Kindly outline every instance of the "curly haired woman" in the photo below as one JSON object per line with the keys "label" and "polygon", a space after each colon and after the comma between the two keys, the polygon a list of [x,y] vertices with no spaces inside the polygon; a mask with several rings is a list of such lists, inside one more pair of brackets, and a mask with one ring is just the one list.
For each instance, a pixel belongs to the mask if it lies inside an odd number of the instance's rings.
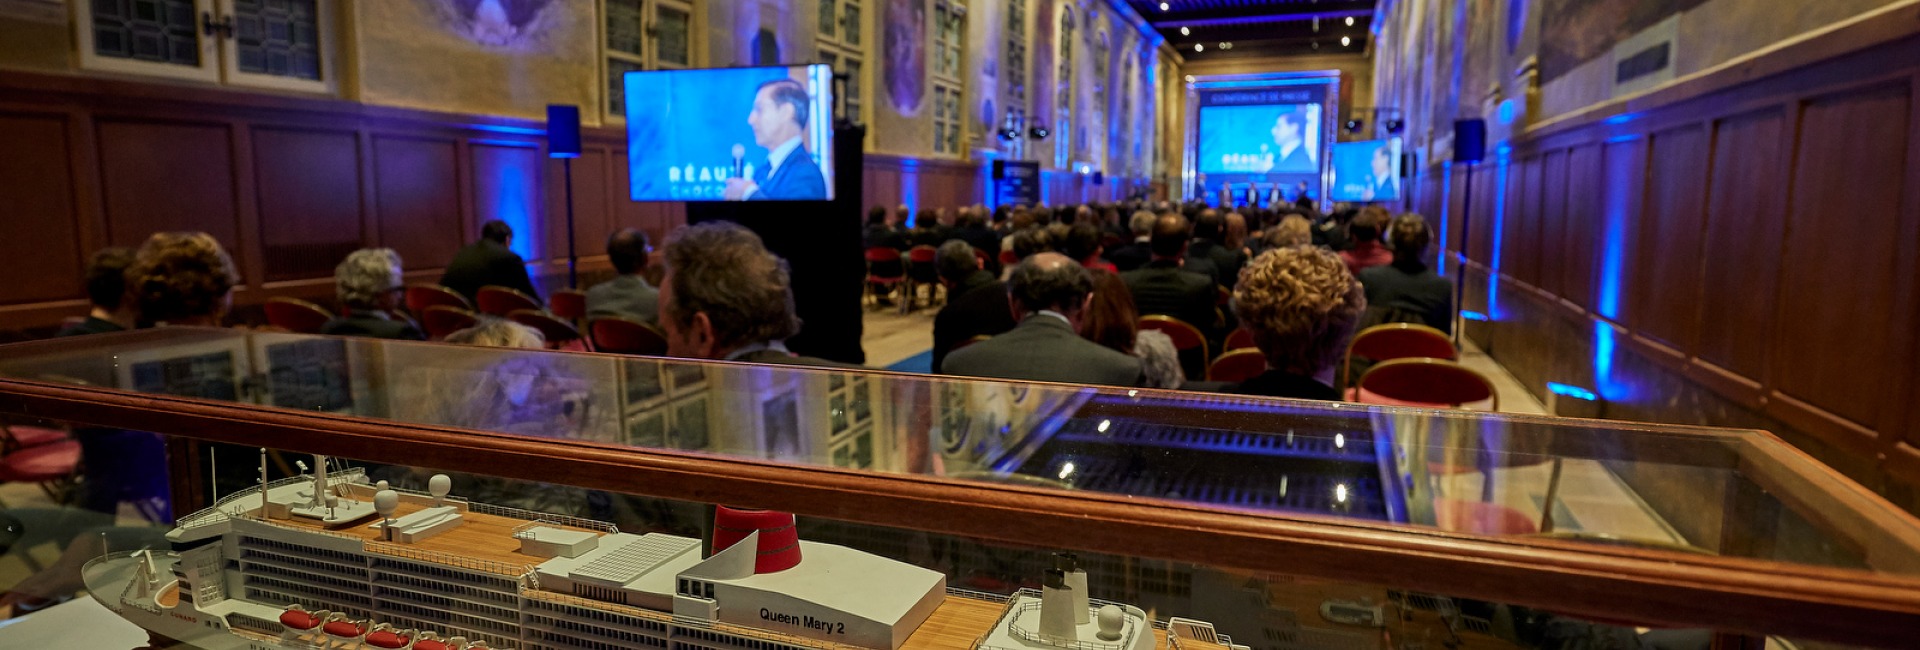
{"label": "curly haired woman", "polygon": [[1308,399],[1337,400],[1341,397],[1332,385],[1336,363],[1366,305],[1364,292],[1340,258],[1331,252],[1311,246],[1293,246],[1267,251],[1247,265],[1234,291],[1233,310],[1266,358],[1268,371],[1237,386],[1235,393]]}

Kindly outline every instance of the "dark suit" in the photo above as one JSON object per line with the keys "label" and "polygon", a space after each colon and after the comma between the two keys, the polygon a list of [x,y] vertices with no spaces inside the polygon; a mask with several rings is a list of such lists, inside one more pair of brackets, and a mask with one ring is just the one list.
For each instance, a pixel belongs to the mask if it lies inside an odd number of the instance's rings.
{"label": "dark suit", "polygon": [[59,330],[54,337],[65,337],[124,331],[126,329],[113,322],[90,316],[83,321]]}
{"label": "dark suit", "polygon": [[1308,377],[1304,377],[1272,369],[1232,387],[1229,391],[1240,394],[1314,400],[1340,401],[1341,396],[1334,388]]}
{"label": "dark suit", "polygon": [[1218,295],[1213,280],[1206,275],[1186,270],[1171,261],[1155,260],[1138,270],[1122,273],[1121,277],[1131,292],[1139,315],[1171,315],[1198,328],[1205,335],[1216,330],[1215,309]]}
{"label": "dark suit", "polygon": [[757,188],[747,199],[752,200],[824,200],[828,198],[824,175],[805,148],[801,146],[793,149],[769,178],[763,168],[755,171]]}
{"label": "dark suit", "polygon": [[1136,241],[1131,243],[1121,245],[1105,252],[1103,257],[1114,265],[1121,272],[1131,271],[1144,267],[1151,258],[1151,251],[1149,242]]}
{"label": "dark suit", "polygon": [[864,237],[865,247],[870,248],[892,248],[902,250],[908,249],[910,245],[907,233],[894,227],[881,224],[867,226]]}
{"label": "dark suit", "polygon": [[424,333],[411,322],[405,319],[396,319],[379,312],[362,310],[348,310],[344,315],[333,319],[323,325],[318,333],[326,335],[351,336],[397,340],[426,340]]}
{"label": "dark suit", "polygon": [[862,366],[848,364],[771,349],[763,349],[746,354],[732,360],[737,361],[763,364],[848,369],[863,369]]}
{"label": "dark suit", "polygon": [[911,232],[910,242],[914,247],[923,246],[932,246],[936,248],[947,241],[958,237],[955,229],[949,226],[936,223],[929,225],[922,225]]}
{"label": "dark suit", "polygon": [[658,290],[639,275],[620,275],[609,281],[590,287],[586,292],[587,316],[618,316],[653,323],[658,322]]}
{"label": "dark suit", "polygon": [[1269,172],[1276,173],[1310,172],[1317,171],[1315,165],[1308,152],[1306,144],[1303,140],[1290,154],[1276,160],[1274,166]]}
{"label": "dark suit", "polygon": [[484,286],[494,285],[512,288],[538,299],[539,295],[527,273],[524,259],[504,245],[491,240],[484,239],[459,250],[447,267],[439,283],[459,293],[471,301],[476,301],[477,291]]}
{"label": "dark suit", "polygon": [[1144,377],[1141,360],[1080,337],[1069,324],[1050,315],[1032,314],[1010,331],[983,342],[974,344],[953,352],[946,357],[939,370],[945,374],[1003,379],[1125,386],[1140,386]]}
{"label": "dark suit", "polygon": [[1367,299],[1367,310],[1358,330],[1371,325],[1394,322],[1418,322],[1451,334],[1453,312],[1453,284],[1423,264],[1407,265],[1390,264],[1365,268],[1356,277],[1363,285]]}
{"label": "dark suit", "polygon": [[990,259],[997,261],[1001,245],[1002,237],[986,227],[959,228],[955,232],[955,236],[977,249],[987,252]]}
{"label": "dark suit", "polygon": [[948,303],[936,314],[933,325],[932,367],[938,369],[954,348],[977,336],[984,335],[995,336],[1013,329],[1017,325],[1011,313],[1005,285],[995,279],[994,274],[984,271],[976,271],[951,291]]}
{"label": "dark suit", "polygon": [[1188,270],[1198,271],[1198,266],[1194,260],[1206,260],[1214,270],[1214,279],[1216,283],[1229,289],[1233,288],[1244,260],[1238,251],[1231,250],[1210,240],[1196,239],[1189,246],[1187,254],[1188,260]]}

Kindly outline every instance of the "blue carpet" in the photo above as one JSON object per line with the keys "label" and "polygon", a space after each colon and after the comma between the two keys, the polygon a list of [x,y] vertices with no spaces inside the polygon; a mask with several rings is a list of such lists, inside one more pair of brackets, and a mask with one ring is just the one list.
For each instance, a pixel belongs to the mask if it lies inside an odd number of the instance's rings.
{"label": "blue carpet", "polygon": [[901,372],[926,373],[932,373],[932,351],[929,350],[900,361],[887,367],[886,370]]}

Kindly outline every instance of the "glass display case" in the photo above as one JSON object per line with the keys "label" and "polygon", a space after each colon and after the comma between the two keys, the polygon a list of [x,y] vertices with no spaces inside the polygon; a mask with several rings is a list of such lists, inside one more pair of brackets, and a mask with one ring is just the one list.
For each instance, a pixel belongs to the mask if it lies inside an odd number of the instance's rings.
{"label": "glass display case", "polygon": [[[575,648],[1085,650],[1249,648],[1518,648],[1909,647],[1920,624],[1920,521],[1764,432],[900,374],[323,337],[218,329],[172,328],[0,346],[1,495],[0,585],[30,604],[87,593],[117,615],[193,648],[402,647]],[[15,472],[7,459],[31,459],[51,445],[78,449],[77,476]]]}

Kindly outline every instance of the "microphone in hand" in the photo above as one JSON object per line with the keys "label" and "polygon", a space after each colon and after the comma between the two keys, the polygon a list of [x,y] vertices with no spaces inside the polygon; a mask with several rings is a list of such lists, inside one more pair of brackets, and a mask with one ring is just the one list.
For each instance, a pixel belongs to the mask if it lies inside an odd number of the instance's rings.
{"label": "microphone in hand", "polygon": [[732,146],[731,152],[732,156],[732,176],[736,178],[740,178],[744,177],[744,161],[745,149],[742,144],[737,143]]}

